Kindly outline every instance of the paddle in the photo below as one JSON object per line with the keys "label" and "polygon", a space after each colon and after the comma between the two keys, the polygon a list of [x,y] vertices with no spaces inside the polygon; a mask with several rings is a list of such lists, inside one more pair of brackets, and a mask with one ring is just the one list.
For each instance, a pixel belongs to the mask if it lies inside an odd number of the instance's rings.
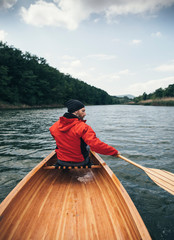
{"label": "paddle", "polygon": [[147,168],[140,165],[120,155],[118,155],[118,157],[126,161],[143,170],[144,170],[147,175],[158,185],[162,188],[167,191],[173,195],[174,195],[174,174],[164,170],[157,169],[151,168]]}

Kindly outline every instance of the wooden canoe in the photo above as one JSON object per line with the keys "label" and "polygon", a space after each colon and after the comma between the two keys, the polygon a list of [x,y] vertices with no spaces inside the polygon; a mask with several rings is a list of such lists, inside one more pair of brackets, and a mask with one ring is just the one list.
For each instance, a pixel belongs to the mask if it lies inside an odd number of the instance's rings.
{"label": "wooden canoe", "polygon": [[17,239],[34,239],[38,240],[47,239],[53,240],[58,239],[79,239],[84,240],[95,239],[106,239],[110,240],[115,239],[143,239],[147,240],[151,238],[145,225],[130,197],[120,182],[111,170],[98,154],[91,152],[91,159],[94,165],[92,168],[70,169],[71,170],[57,169],[52,169],[52,165],[56,162],[56,155],[54,150],[24,178],[12,191],[0,205],[0,240]]}

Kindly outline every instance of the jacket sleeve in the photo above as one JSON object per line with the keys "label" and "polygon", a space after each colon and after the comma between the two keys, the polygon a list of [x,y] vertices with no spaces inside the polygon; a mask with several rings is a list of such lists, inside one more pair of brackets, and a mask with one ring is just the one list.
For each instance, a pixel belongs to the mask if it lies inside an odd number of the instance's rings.
{"label": "jacket sleeve", "polygon": [[98,138],[97,138],[95,133],[91,127],[87,125],[86,126],[86,127],[83,132],[82,137],[86,144],[90,146],[91,150],[104,155],[114,155],[118,154],[118,151],[113,147],[103,142]]}

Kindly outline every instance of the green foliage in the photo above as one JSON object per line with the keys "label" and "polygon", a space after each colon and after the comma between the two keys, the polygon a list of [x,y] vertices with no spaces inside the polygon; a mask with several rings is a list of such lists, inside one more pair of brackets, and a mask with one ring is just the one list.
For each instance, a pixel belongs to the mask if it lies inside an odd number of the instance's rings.
{"label": "green foliage", "polygon": [[151,100],[156,99],[160,99],[166,97],[174,97],[174,84],[172,84],[167,87],[168,88],[163,89],[161,88],[157,89],[154,93],[150,93],[149,95],[145,93],[142,93],[144,94],[135,98],[134,99],[135,102],[137,103],[144,100],[153,99]]}
{"label": "green foliage", "polygon": [[174,97],[174,84],[170,85],[169,84],[168,88],[166,88],[164,93],[164,97]]}
{"label": "green foliage", "polygon": [[126,96],[121,97],[115,96],[112,98],[114,98],[113,103],[116,104],[130,104],[132,101],[133,100]]}
{"label": "green foliage", "polygon": [[38,57],[27,52],[24,54],[19,50],[13,47],[10,47],[0,41],[0,100],[7,102],[11,104],[26,104],[31,106],[36,105],[47,105],[64,104],[68,99],[73,98],[78,99],[86,104],[111,104],[115,103],[114,98],[106,93],[104,90],[98,89],[70,76],[60,72],[56,68],[51,67],[47,64],[45,59]]}

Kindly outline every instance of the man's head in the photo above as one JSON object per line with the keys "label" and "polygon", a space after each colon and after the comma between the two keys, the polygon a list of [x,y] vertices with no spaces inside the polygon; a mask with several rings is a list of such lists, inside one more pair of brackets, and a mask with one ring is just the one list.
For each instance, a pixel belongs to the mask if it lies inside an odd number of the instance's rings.
{"label": "man's head", "polygon": [[66,105],[68,109],[68,112],[71,113],[72,113],[78,117],[82,120],[83,120],[83,119],[86,115],[85,111],[85,107],[83,103],[77,100],[72,99],[68,101],[67,101]]}

